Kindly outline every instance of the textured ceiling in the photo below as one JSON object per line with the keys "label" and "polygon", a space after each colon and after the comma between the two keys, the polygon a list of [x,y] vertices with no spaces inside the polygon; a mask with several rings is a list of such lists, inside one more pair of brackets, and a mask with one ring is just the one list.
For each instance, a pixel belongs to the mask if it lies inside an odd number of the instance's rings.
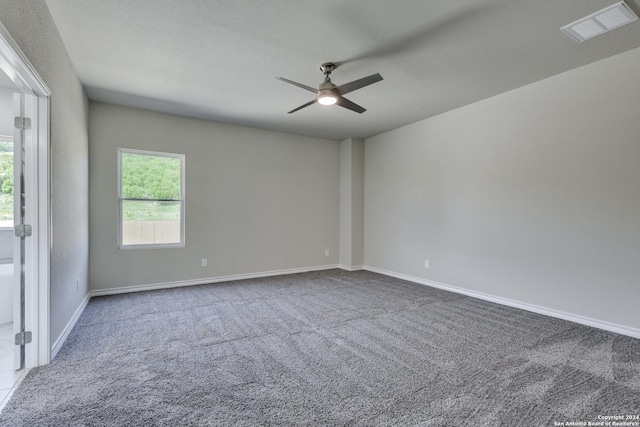
{"label": "textured ceiling", "polygon": [[[429,0],[322,0],[46,0],[73,62],[90,99],[249,126],[338,140],[350,137],[365,138],[531,83],[585,64],[640,46],[640,21],[579,44],[560,31],[560,27],[616,2],[597,0]],[[314,98],[313,94],[275,79],[278,75],[314,87],[323,81],[318,65],[329,60],[340,64],[331,77],[337,85],[379,72],[385,80],[351,93],[346,97],[368,109],[362,115],[336,106],[326,107],[316,104],[290,115],[286,112]],[[637,14],[640,0],[626,1]]]}

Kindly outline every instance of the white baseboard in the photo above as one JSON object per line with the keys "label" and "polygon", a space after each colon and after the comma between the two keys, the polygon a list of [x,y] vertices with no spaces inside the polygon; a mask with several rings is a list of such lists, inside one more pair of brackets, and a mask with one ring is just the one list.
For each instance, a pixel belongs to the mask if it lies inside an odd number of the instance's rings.
{"label": "white baseboard", "polygon": [[412,276],[365,265],[364,270],[373,272],[444,290],[453,292],[511,307],[565,320],[584,325],[636,338],[640,338],[640,329],[591,318],[575,314],[522,302],[485,293],[466,289]]}
{"label": "white baseboard", "polygon": [[338,264],[327,265],[269,271],[216,277],[201,279],[182,281],[169,282],[145,285],[140,285],[100,290],[93,290],[89,292],[65,327],[63,331],[51,348],[51,356],[50,360],[53,360],[61,348],[69,334],[73,328],[92,297],[97,296],[110,295],[151,290],[171,288],[205,284],[274,276],[281,275],[333,269],[339,268]]}
{"label": "white baseboard", "polygon": [[339,263],[338,268],[348,271],[357,271],[364,270],[364,265],[350,266],[342,264],[340,264]]}
{"label": "white baseboard", "polygon": [[92,290],[90,293],[91,297],[145,291],[172,288],[207,284],[258,278],[281,275],[333,269],[339,268],[338,264],[328,265],[316,266],[279,270],[267,271],[244,274],[221,276],[206,278],[181,281],[168,282],[152,284],[130,286],[99,290]]}
{"label": "white baseboard", "polygon": [[213,277],[210,278],[123,287],[118,288],[90,291],[65,327],[63,331],[53,345],[51,351],[51,360],[53,360],[59,351],[87,305],[91,297],[145,291],[206,284],[249,279],[273,276],[326,270],[338,268],[349,271],[365,270],[400,279],[469,296],[503,305],[557,318],[635,338],[640,338],[640,329],[634,328],[561,311],[467,289],[382,269],[366,265],[360,266],[335,265],[316,266],[233,275]]}
{"label": "white baseboard", "polygon": [[67,324],[63,330],[61,334],[56,340],[53,345],[51,349],[51,355],[50,360],[52,361],[56,356],[59,351],[70,333],[77,322],[82,313],[86,307],[91,297],[91,293],[88,293]]}

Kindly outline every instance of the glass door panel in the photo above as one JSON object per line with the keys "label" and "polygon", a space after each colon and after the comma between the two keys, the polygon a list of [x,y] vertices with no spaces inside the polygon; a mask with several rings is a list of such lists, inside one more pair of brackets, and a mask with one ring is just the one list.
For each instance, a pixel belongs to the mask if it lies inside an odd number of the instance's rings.
{"label": "glass door panel", "polygon": [[[25,188],[24,184],[25,150],[25,132],[22,125],[16,119],[14,133],[14,225],[15,229],[14,248],[14,308],[14,333],[16,337],[16,342],[14,354],[14,365],[16,370],[25,368],[25,344],[22,335],[25,331],[25,245],[26,233],[19,233],[20,225],[24,225],[25,213]],[[25,95],[21,93],[14,93],[14,118],[24,117],[25,107]]]}

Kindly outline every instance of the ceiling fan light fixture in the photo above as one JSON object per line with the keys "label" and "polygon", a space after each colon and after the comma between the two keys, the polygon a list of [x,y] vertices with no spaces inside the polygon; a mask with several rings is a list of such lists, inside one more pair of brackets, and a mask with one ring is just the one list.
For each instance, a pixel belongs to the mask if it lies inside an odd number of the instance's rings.
{"label": "ceiling fan light fixture", "polygon": [[317,98],[319,103],[323,105],[332,105],[336,104],[337,100],[337,97],[333,90],[329,89],[323,89],[318,92]]}
{"label": "ceiling fan light fixture", "polygon": [[309,86],[286,79],[282,77],[277,77],[277,79],[311,92],[315,93],[316,98],[288,112],[288,114],[294,113],[300,110],[316,103],[329,106],[336,105],[355,112],[361,114],[365,112],[365,108],[343,97],[343,95],[372,84],[384,80],[380,74],[375,74],[338,86],[332,83],[330,77],[331,72],[337,67],[332,63],[324,63],[319,67],[325,76],[324,81],[315,89]]}

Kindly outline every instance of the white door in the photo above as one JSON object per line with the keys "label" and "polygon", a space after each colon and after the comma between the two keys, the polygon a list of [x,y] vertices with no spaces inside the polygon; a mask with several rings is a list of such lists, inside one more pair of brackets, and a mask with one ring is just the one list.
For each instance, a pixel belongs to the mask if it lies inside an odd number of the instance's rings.
{"label": "white door", "polygon": [[19,122],[14,130],[14,213],[14,224],[18,226],[14,240],[14,326],[16,335],[15,356],[15,366],[29,368],[49,363],[51,351],[49,336],[49,287],[50,231],[49,126],[49,104],[51,92],[4,26],[0,22],[0,68],[13,83],[20,94],[14,98],[14,116],[30,118],[31,124]]}
{"label": "white door", "polygon": [[14,93],[14,115],[15,119],[14,134],[14,226],[15,230],[14,247],[14,290],[13,294],[14,330],[15,337],[14,366],[16,370],[23,369],[25,365],[25,346],[30,340],[30,332],[26,331],[25,312],[25,272],[25,244],[29,234],[29,227],[25,227],[25,212],[26,188],[24,184],[25,160],[25,132],[30,126],[28,119],[24,120],[25,112],[25,95],[21,93]]}

